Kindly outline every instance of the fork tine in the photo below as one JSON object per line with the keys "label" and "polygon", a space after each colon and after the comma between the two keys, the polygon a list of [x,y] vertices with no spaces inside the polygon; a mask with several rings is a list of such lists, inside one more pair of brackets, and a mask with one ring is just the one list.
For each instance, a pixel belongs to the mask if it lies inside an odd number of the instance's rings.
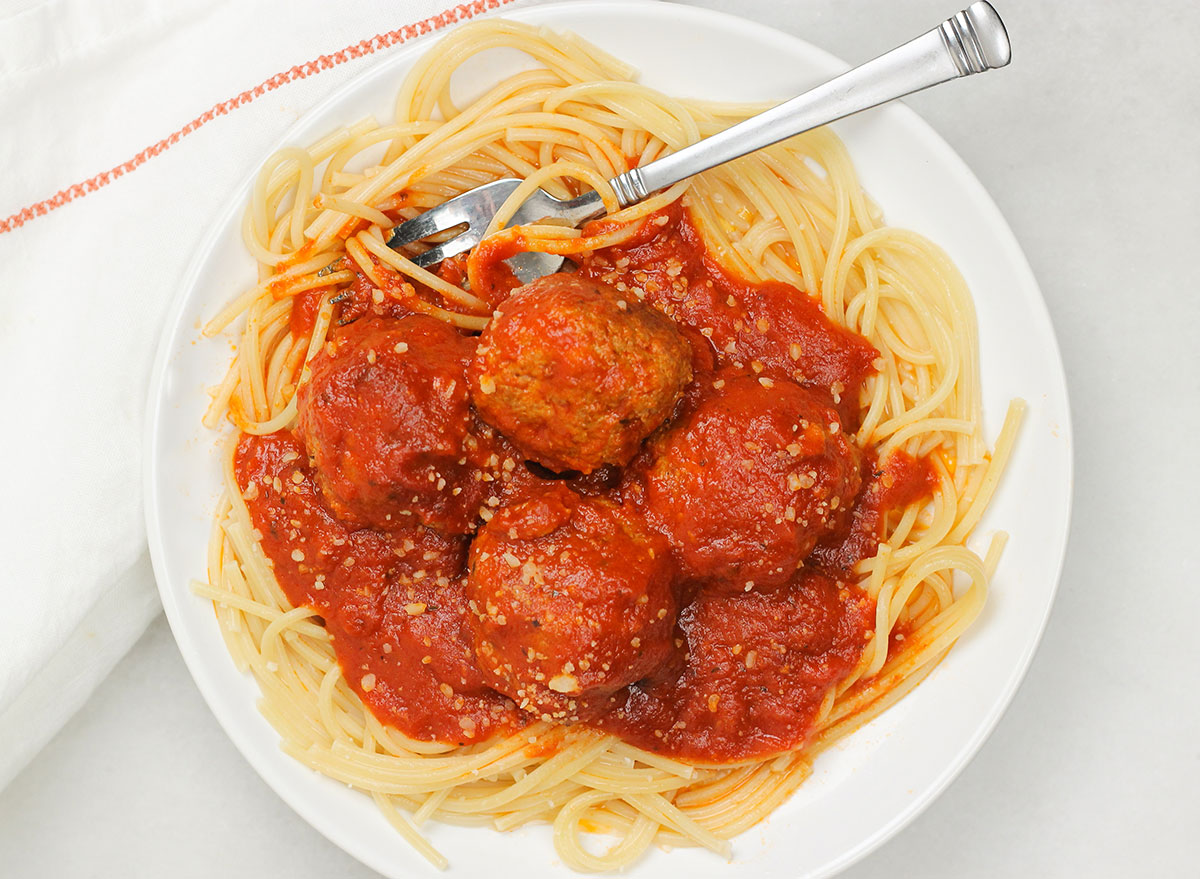
{"label": "fork tine", "polygon": [[413,258],[413,262],[424,269],[435,265],[445,259],[469,250],[479,243],[479,230],[469,226],[467,230],[448,240]]}
{"label": "fork tine", "polygon": [[396,249],[468,222],[468,218],[461,204],[456,204],[456,199],[446,202],[393,227],[391,235],[387,241],[387,246]]}
{"label": "fork tine", "polygon": [[321,269],[316,273],[316,277],[324,277],[344,267],[345,261],[345,257],[339,257]]}
{"label": "fork tine", "polygon": [[476,225],[486,226],[505,199],[522,182],[515,178],[503,178],[468,191],[412,218],[394,227],[387,243],[389,247],[398,248],[465,223],[469,228]]}

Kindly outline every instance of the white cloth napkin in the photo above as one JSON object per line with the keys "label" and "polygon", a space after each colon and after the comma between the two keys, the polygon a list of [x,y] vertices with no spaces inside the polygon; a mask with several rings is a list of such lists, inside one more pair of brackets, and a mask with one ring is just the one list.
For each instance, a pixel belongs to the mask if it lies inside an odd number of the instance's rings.
{"label": "white cloth napkin", "polygon": [[[218,116],[114,181],[0,236],[0,527],[0,603],[5,621],[0,639],[0,788],[60,728],[137,638],[159,609],[146,550],[142,508],[141,437],[149,372],[165,312],[200,237],[239,181],[254,168],[289,124],[324,95],[396,50],[384,49],[266,92],[250,103]],[[0,0],[0,220],[132,158],[211,108],[299,64],[441,13],[452,5],[445,0],[360,0],[352,4],[296,0]],[[459,18],[498,0],[467,1],[456,7]]]}

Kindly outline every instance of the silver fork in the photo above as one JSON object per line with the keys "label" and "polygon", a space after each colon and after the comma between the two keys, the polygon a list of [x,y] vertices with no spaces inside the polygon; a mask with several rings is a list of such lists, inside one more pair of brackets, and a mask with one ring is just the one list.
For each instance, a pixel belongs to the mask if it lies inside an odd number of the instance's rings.
{"label": "silver fork", "polygon": [[[622,209],[682,180],[795,135],[935,85],[1007,65],[1011,57],[1008,35],[999,16],[987,0],[979,0],[932,30],[801,95],[665,157],[614,177],[610,182]],[[413,258],[416,263],[425,268],[476,246],[500,207],[522,181],[516,178],[504,178],[479,186],[394,227],[387,244],[396,249],[466,224],[464,231]],[[520,205],[506,226],[521,225],[552,218],[575,226],[606,213],[599,194],[592,191],[572,200],[560,200],[539,189]],[[564,257],[531,252],[516,255],[508,261],[522,283],[558,270]]]}

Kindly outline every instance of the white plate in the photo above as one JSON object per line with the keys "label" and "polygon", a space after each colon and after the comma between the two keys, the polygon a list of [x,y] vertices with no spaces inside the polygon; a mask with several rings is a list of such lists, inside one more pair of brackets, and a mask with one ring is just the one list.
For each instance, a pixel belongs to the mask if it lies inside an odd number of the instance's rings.
{"label": "white plate", "polygon": [[[993,437],[1010,397],[1022,397],[1031,405],[1008,473],[976,536],[982,542],[993,528],[1012,534],[984,614],[938,670],[902,702],[817,761],[813,777],[767,821],[736,839],[731,864],[699,850],[651,851],[632,872],[641,877],[667,870],[692,877],[827,876],[874,849],[908,822],[956,776],[995,726],[1031,660],[1053,600],[1066,542],[1072,477],[1070,421],[1062,366],[1043,300],[1019,247],[993,202],[959,157],[907,107],[894,105],[837,125],[868,188],[891,222],[917,230],[945,247],[967,277],[978,307],[986,426]],[[208,387],[219,380],[231,356],[229,339],[201,340],[197,328],[254,275],[236,227],[251,187],[249,180],[235,194],[199,251],[168,320],[154,371],[147,422],[146,507],[150,547],[163,604],[184,659],[213,712],[250,763],[286,802],[332,842],[391,878],[436,873],[393,832],[368,797],[306,769],[280,751],[278,736],[256,710],[257,686],[236,671],[224,647],[210,603],[189,593],[189,579],[204,577],[205,548],[219,483],[215,435],[199,427]],[[845,68],[842,62],[798,39],[727,15],[669,4],[575,2],[509,13],[512,18],[571,29],[640,69],[643,81],[670,94],[729,100],[785,99]],[[574,876],[557,861],[545,826],[508,833],[432,824],[428,834],[450,859],[452,875]],[[386,120],[402,77],[429,42],[398,53],[326,100],[282,138],[281,143],[306,143],[333,127],[373,113]],[[477,94],[512,57],[475,61],[460,88]]]}

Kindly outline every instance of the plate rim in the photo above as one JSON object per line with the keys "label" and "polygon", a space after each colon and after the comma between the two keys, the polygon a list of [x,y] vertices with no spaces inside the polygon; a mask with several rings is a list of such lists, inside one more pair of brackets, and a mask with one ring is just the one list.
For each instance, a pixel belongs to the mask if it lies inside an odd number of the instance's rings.
{"label": "plate rim", "polygon": [[[881,847],[928,808],[961,773],[992,735],[1029,671],[1051,617],[1064,570],[1075,492],[1075,451],[1070,397],[1061,350],[1045,298],[1021,245],[993,198],[965,161],[931,125],[903,101],[895,101],[890,112],[919,134],[924,145],[936,152],[939,165],[950,167],[970,189],[971,201],[991,218],[1009,261],[1033,294],[1030,301],[1047,330],[1048,353],[1056,367],[1050,379],[1061,397],[1063,418],[1058,427],[1063,445],[1065,498],[1052,555],[1055,559],[1044,611],[1033,636],[1017,657],[1001,693],[942,771],[889,820],[849,849],[806,874],[816,879],[837,874]],[[164,319],[151,371],[143,428],[143,501],[148,544],[157,589],[174,638],[190,674],[211,713],[244,760],[284,803],[331,843],[365,865],[385,875],[396,875],[395,864],[384,862],[325,822],[320,810],[286,793],[273,767],[261,765],[251,756],[249,738],[218,707],[217,687],[183,623],[184,609],[175,599],[188,589],[169,583],[158,493],[159,446],[155,437],[163,408],[166,378],[181,317],[220,236],[242,208],[257,175],[261,160],[231,191],[229,199],[211,221],[175,291]],[[289,124],[262,158],[297,140],[297,135],[308,123],[354,94],[366,79],[380,76],[429,49],[461,22],[405,46],[340,84]],[[705,24],[737,29],[753,40],[768,41],[808,56],[831,71],[849,69],[847,62],[806,40],[766,24],[721,11],[671,3],[671,12]],[[562,0],[538,5],[492,11],[474,20],[497,18],[530,20],[553,26],[559,10],[575,14],[593,11],[633,16],[662,11],[664,4],[633,0]]]}

